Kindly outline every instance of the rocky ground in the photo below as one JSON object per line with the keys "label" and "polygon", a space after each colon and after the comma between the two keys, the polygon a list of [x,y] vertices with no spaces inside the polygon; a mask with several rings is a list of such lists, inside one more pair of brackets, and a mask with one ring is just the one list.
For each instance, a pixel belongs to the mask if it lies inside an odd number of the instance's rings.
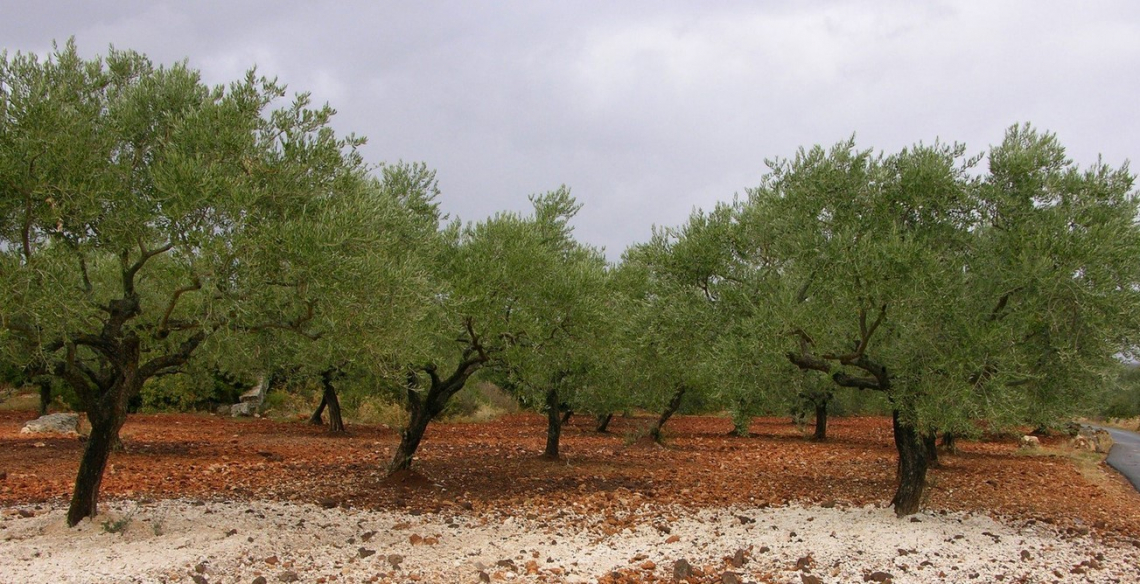
{"label": "rocky ground", "polygon": [[596,435],[583,418],[566,431],[563,461],[552,463],[537,459],[544,434],[541,418],[515,415],[484,424],[443,424],[428,431],[416,472],[386,479],[379,470],[396,445],[396,434],[387,428],[351,427],[349,437],[334,437],[304,423],[185,415],[135,416],[122,431],[128,450],[114,455],[104,485],[103,515],[70,531],[63,526],[63,511],[82,445],[77,439],[19,435],[19,427],[32,413],[0,413],[0,582],[600,582],[669,582],[684,576],[691,582],[1140,582],[1140,494],[1089,456],[1067,452],[1060,437],[1046,438],[1040,451],[1022,451],[1014,438],[964,443],[933,472],[927,513],[901,521],[884,507],[891,493],[894,465],[889,420],[872,418],[834,419],[828,443],[810,443],[787,420],[756,420],[750,438],[728,437],[729,421],[706,416],[674,419],[666,448],[633,440],[644,419],[616,419],[611,435]]}

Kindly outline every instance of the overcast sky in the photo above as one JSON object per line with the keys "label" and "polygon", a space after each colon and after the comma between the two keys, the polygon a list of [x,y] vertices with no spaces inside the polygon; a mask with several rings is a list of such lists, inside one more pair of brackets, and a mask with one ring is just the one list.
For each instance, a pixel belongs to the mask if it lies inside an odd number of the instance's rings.
{"label": "overcast sky", "polygon": [[695,207],[708,208],[760,183],[767,158],[792,156],[800,146],[829,145],[855,134],[860,147],[892,152],[919,141],[960,141],[977,153],[1000,141],[1006,127],[1025,120],[1057,134],[1073,159],[1085,166],[1101,156],[1114,166],[1136,158],[1140,143],[1140,3],[1134,0],[1066,2],[1039,1],[920,2],[916,0],[840,2],[422,1],[28,1],[0,0],[0,42],[6,50],[43,53],[73,35],[85,57],[104,53],[109,45],[141,51],[160,64],[187,59],[211,84],[236,80],[251,66],[337,108],[336,128],[368,137],[368,161],[423,161],[438,171],[445,213],[475,221],[501,210],[527,210],[527,195],[568,185],[584,207],[575,222],[578,239],[602,247],[615,261],[627,244],[648,239],[652,225],[679,225]]}

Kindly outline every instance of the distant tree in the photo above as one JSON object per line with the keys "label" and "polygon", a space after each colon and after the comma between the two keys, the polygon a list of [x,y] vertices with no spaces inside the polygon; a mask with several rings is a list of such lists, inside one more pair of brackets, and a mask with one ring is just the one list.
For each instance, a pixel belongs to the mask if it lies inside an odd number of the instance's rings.
{"label": "distant tree", "polygon": [[135,52],[110,50],[105,58],[83,60],[71,42],[44,59],[22,54],[0,57],[0,182],[7,194],[0,202],[0,306],[3,326],[0,344],[10,354],[41,361],[76,393],[92,427],[79,468],[67,520],[70,526],[96,513],[99,488],[108,457],[127,415],[127,404],[149,379],[179,371],[199,349],[240,359],[257,350],[256,344],[227,344],[239,334],[282,331],[311,336],[310,327],[330,313],[323,310],[322,292],[349,284],[344,270],[378,271],[384,264],[374,262],[373,210],[388,204],[376,195],[356,148],[362,140],[337,137],[328,125],[332,108],[311,108],[304,93],[282,109],[270,109],[286,92],[281,85],[252,73],[227,87],[207,87],[185,63],[161,68]]}
{"label": "distant tree", "polygon": [[[542,457],[549,460],[559,460],[561,431],[577,403],[577,390],[590,382],[598,356],[607,349],[597,344],[604,317],[606,264],[601,252],[574,241],[569,223],[581,207],[565,188],[531,198],[534,209],[533,223],[540,239],[531,249],[531,265],[542,282],[535,290],[540,293],[532,309],[541,307],[527,335],[519,338],[504,353],[500,363],[507,373],[516,394],[524,404],[528,404],[544,413],[547,419],[547,438]],[[504,310],[517,311],[524,308],[520,295],[510,299]]]}
{"label": "distant tree", "polygon": [[702,273],[691,273],[678,261],[684,240],[676,231],[660,229],[655,231],[650,241],[627,249],[615,274],[615,285],[624,314],[618,323],[619,330],[617,340],[624,349],[621,353],[625,389],[634,405],[659,413],[656,419],[647,429],[647,436],[657,442],[661,441],[664,426],[682,406],[686,398],[696,394],[707,395],[711,392],[715,353],[713,348],[720,329],[715,308],[715,292]]}
{"label": "distant tree", "polygon": [[533,198],[534,214],[525,217],[512,213],[500,213],[484,221],[464,226],[454,222],[443,231],[433,272],[441,286],[429,324],[434,341],[423,356],[422,365],[411,366],[406,373],[405,401],[409,420],[389,467],[389,473],[409,469],[428,424],[443,412],[449,400],[478,372],[487,367],[525,372],[511,380],[528,382],[521,390],[547,392],[561,388],[567,365],[556,347],[575,331],[579,314],[577,285],[589,286],[590,264],[601,256],[572,242],[566,224],[579,207],[565,187]]}
{"label": "distant tree", "polygon": [[1140,368],[1134,363],[1121,363],[1115,371],[1110,371],[1110,375],[1104,385],[1105,389],[1101,399],[1101,405],[1100,414],[1107,417],[1120,418],[1132,418],[1140,416]]}

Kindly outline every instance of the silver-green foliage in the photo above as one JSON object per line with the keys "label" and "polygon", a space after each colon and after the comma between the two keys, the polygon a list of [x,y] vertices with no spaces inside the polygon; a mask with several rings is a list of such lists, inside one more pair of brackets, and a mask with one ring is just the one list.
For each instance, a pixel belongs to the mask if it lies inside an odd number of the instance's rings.
{"label": "silver-green foliage", "polygon": [[776,314],[786,335],[785,351],[820,362],[845,385],[878,389],[866,364],[886,367],[892,400],[914,412],[912,423],[923,430],[973,431],[979,418],[995,424],[1047,423],[1085,407],[1114,354],[1135,346],[1140,304],[1140,241],[1131,176],[1126,167],[1115,169],[1101,163],[1082,170],[1068,160],[1055,137],[1018,125],[988,154],[988,170],[979,169],[980,156],[966,156],[964,146],[942,144],[918,145],[891,156],[875,155],[845,141],[827,152],[819,147],[799,152],[794,159],[772,162],[772,174],[750,194],[743,216],[758,223],[753,248],[774,250],[786,288]]}

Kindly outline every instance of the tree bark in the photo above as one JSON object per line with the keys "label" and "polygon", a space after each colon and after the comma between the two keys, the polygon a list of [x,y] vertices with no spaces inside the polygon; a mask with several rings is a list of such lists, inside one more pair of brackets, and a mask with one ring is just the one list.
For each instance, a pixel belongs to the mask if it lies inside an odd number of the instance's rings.
{"label": "tree bark", "polygon": [[937,433],[933,431],[922,436],[923,446],[926,452],[927,462],[929,468],[937,468],[940,466],[939,455],[937,445]]}
{"label": "tree bark", "polygon": [[[559,410],[559,397],[556,385],[552,385],[546,392],[545,401],[547,420],[547,432],[545,448],[541,456],[544,460],[559,460],[559,446],[562,424],[564,423]],[[566,414],[570,414],[569,409]]]}
{"label": "tree bark", "polygon": [[662,430],[664,425],[679,408],[686,390],[685,386],[681,386],[677,388],[666,407],[650,430],[649,435],[655,443],[661,443],[662,439]]}
{"label": "tree bark", "polygon": [[561,421],[561,425],[565,425],[568,424],[574,413],[572,409],[566,408],[562,413]]}
{"label": "tree bark", "polygon": [[471,348],[465,352],[463,360],[458,364],[452,375],[445,379],[439,378],[433,364],[422,369],[430,377],[430,385],[426,394],[420,395],[418,377],[414,371],[409,371],[407,382],[407,410],[409,414],[408,426],[401,433],[401,439],[394,456],[388,467],[388,475],[403,470],[410,470],[415,453],[431,420],[435,418],[444,408],[451,397],[463,388],[468,378],[486,363],[489,359],[480,346],[474,343]]}
{"label": "tree bark", "polygon": [[86,409],[91,429],[81,460],[67,516],[67,526],[73,527],[86,517],[94,517],[98,512],[97,506],[101,483],[110,454],[120,442],[118,434],[127,417],[127,410],[126,406],[130,389],[120,384],[115,384],[97,405]]}
{"label": "tree bark", "polygon": [[433,416],[427,413],[425,409],[421,407],[411,408],[408,425],[401,433],[401,440],[388,469],[389,474],[404,470],[410,470],[414,456],[430,422]]}
{"label": "tree bark", "polygon": [[926,484],[927,461],[925,444],[923,438],[908,418],[914,418],[896,408],[892,415],[893,419],[894,439],[898,456],[897,478],[898,485],[892,501],[897,517],[903,517],[917,513],[920,509]]}
{"label": "tree bark", "polygon": [[820,402],[815,404],[815,427],[813,437],[813,441],[826,441],[826,434],[828,418],[827,402]]}
{"label": "tree bark", "polygon": [[956,452],[956,437],[954,433],[950,432],[944,432],[941,441],[941,447],[945,452],[954,453]]}
{"label": "tree bark", "polygon": [[52,388],[50,380],[41,378],[36,383],[39,389],[39,415],[43,416],[47,415],[52,397]]}
{"label": "tree bark", "polygon": [[612,419],[614,414],[611,412],[609,413],[597,415],[596,422],[595,431],[599,433],[607,433],[609,424]]}
{"label": "tree bark", "polygon": [[309,419],[309,423],[313,425],[323,425],[323,420],[322,416],[326,407],[327,401],[325,395],[325,391],[322,391],[322,397],[316,409]]}
{"label": "tree bark", "polygon": [[332,383],[333,379],[339,372],[333,368],[322,372],[322,383],[324,390],[322,400],[327,405],[329,416],[329,433],[340,434],[346,433],[346,428],[343,420],[338,397],[335,388]]}

